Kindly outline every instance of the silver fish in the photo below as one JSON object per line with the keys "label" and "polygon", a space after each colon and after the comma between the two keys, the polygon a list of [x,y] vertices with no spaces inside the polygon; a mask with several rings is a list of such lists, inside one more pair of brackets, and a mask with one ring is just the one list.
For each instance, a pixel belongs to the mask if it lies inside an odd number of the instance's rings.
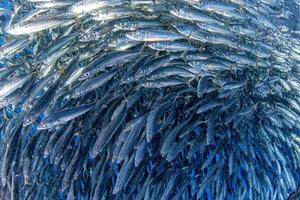
{"label": "silver fish", "polygon": [[82,115],[89,111],[93,106],[93,104],[88,104],[90,105],[82,105],[78,107],[71,108],[60,111],[50,116],[49,116],[42,120],[38,127],[39,130],[49,129],[54,127],[65,123]]}
{"label": "silver fish", "polygon": [[6,32],[13,35],[28,35],[41,31],[59,26],[60,25],[69,24],[67,23],[71,23],[74,21],[72,19],[56,18],[43,18],[39,19],[30,21],[22,21],[15,24],[13,24],[6,29]]}
{"label": "silver fish", "polygon": [[134,31],[130,33],[126,34],[126,38],[127,37],[132,40],[137,41],[153,42],[160,41],[171,41],[181,39],[184,37],[179,34],[173,32],[161,30],[157,30],[145,29],[144,30],[140,29],[141,30]]}

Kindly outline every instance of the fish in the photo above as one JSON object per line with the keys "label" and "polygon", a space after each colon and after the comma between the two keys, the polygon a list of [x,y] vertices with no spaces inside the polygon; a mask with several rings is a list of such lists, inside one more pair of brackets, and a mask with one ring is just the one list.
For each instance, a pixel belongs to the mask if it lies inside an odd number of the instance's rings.
{"label": "fish", "polygon": [[83,105],[76,107],[71,108],[60,111],[54,114],[49,116],[42,120],[38,127],[39,130],[42,130],[52,128],[59,125],[63,124],[84,114],[90,110],[93,106],[95,104],[90,104],[86,105]]}
{"label": "fish", "polygon": [[126,8],[120,7],[114,7],[112,8],[106,8],[105,10],[97,11],[99,12],[92,14],[94,15],[92,19],[98,21],[107,21],[116,19],[121,18],[130,17],[131,13],[132,14],[131,10],[125,7]]}
{"label": "fish", "polygon": [[130,169],[133,168],[134,162],[134,157],[132,156],[131,158],[126,160],[123,164],[118,176],[116,180],[116,183],[113,189],[113,193],[115,194],[119,192],[123,189],[124,189],[125,184],[127,179],[129,175]]}
{"label": "fish", "polygon": [[143,63],[144,65],[137,70],[136,70],[135,74],[136,78],[140,78],[150,74],[152,72],[161,67],[163,67],[167,65],[172,61],[180,58],[181,57],[177,56],[172,55],[172,56],[167,55],[165,56],[161,56],[154,59],[147,63]]}
{"label": "fish", "polygon": [[121,30],[125,30],[132,31],[140,29],[144,29],[149,28],[158,27],[162,25],[159,21],[153,20],[133,20],[129,19],[127,20],[123,20],[119,22],[114,25],[115,27]]}
{"label": "fish", "polygon": [[94,158],[103,150],[105,146],[109,141],[109,140],[117,130],[118,126],[119,127],[126,116],[126,109],[127,105],[126,103],[122,103],[119,108],[119,112],[114,115],[114,117],[106,127],[101,130],[97,139],[96,140],[91,152],[92,157]]}
{"label": "fish", "polygon": [[0,58],[8,57],[8,56],[20,51],[27,47],[31,42],[30,38],[26,37],[21,37],[6,43],[6,44],[0,47]]}
{"label": "fish", "polygon": [[164,51],[174,52],[183,51],[187,51],[191,52],[199,50],[197,49],[199,48],[180,42],[156,42],[148,44],[149,47],[155,50]]}
{"label": "fish", "polygon": [[119,52],[113,52],[106,54],[95,60],[86,68],[81,76],[79,76],[79,80],[85,80],[93,76],[97,73],[98,73],[107,68],[113,66],[117,64],[119,64],[119,62],[124,62],[124,63],[128,62],[139,54],[135,51],[121,51]]}
{"label": "fish", "polygon": [[76,88],[71,96],[73,97],[71,98],[78,98],[100,87],[103,85],[112,78],[117,73],[113,71],[112,72],[108,72],[100,75],[94,78],[88,80],[83,83],[77,88]]}
{"label": "fish", "polygon": [[30,75],[21,75],[14,78],[12,80],[8,80],[0,82],[0,99],[2,99],[10,94],[16,90],[24,85],[32,76],[32,74],[28,74]]}
{"label": "fish", "polygon": [[199,22],[203,22],[214,23],[222,25],[224,23],[204,13],[202,13],[192,9],[188,9],[187,7],[177,8],[176,7],[170,10],[170,14],[171,14],[179,18],[196,21]]}
{"label": "fish", "polygon": [[72,23],[73,21],[73,19],[56,18],[50,18],[52,19],[46,18],[42,19],[41,19],[30,21],[32,20],[26,21],[22,21],[15,24],[13,24],[6,29],[6,32],[12,35],[28,35],[41,31],[52,28],[56,27],[63,24]]}
{"label": "fish", "polygon": [[122,4],[123,2],[122,0],[118,0],[108,1],[107,0],[99,2],[100,1],[92,0],[82,0],[80,1],[75,3],[74,2],[72,6],[71,4],[70,11],[78,15],[85,14],[98,10],[102,8],[108,7],[114,5]]}
{"label": "fish", "polygon": [[58,1],[47,1],[41,2],[41,3],[36,5],[36,7],[41,9],[50,8],[59,8],[68,6],[73,5],[73,2],[71,1],[65,0],[62,0]]}
{"label": "fish", "polygon": [[146,120],[146,116],[143,116],[136,120],[136,121],[133,125],[132,129],[131,130],[128,134],[126,139],[123,144],[118,155],[117,161],[120,162],[126,159],[126,158],[129,154],[133,147],[133,146],[138,138],[140,133],[142,129],[145,124]]}
{"label": "fish", "polygon": [[190,69],[184,66],[175,66],[169,67],[167,66],[160,69],[158,69],[148,75],[147,80],[153,80],[162,78],[166,78],[170,76],[177,76],[187,78],[187,77],[190,78],[196,77],[194,76],[196,75],[188,70]]}
{"label": "fish", "polygon": [[153,80],[146,81],[141,84],[143,87],[148,88],[161,88],[173,86],[179,85],[186,84],[186,82],[178,78],[172,77],[167,77],[169,78],[164,78]]}
{"label": "fish", "polygon": [[112,39],[110,43],[109,42],[108,46],[113,48],[119,51],[124,51],[129,49],[141,43],[137,41],[133,41],[128,38],[127,37],[123,35],[124,36],[120,36],[122,37]]}
{"label": "fish", "polygon": [[183,39],[183,36],[177,33],[172,32],[168,31],[160,30],[142,29],[138,29],[140,30],[135,31],[125,34],[126,37],[132,40],[137,41],[151,42],[168,41],[172,41],[180,39]]}

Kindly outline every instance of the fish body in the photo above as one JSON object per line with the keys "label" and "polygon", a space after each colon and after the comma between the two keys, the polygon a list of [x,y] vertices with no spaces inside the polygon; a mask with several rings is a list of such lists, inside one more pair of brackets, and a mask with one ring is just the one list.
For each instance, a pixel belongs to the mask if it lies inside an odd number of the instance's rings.
{"label": "fish body", "polygon": [[138,52],[134,51],[121,51],[119,52],[112,52],[105,55],[93,61],[87,69],[85,69],[85,71],[79,78],[79,80],[84,80],[91,77],[105,69],[112,66],[120,64],[120,62],[123,63],[129,62],[132,59],[138,55]]}
{"label": "fish body", "polygon": [[145,30],[139,29],[141,30],[134,31],[130,33],[126,34],[126,38],[127,37],[132,40],[137,41],[153,42],[164,41],[171,41],[181,39],[184,37],[179,34],[172,32],[162,30],[158,30],[144,29]]}
{"label": "fish body", "polygon": [[47,18],[43,18],[45,19],[41,19],[30,21],[24,21],[13,24],[11,26],[7,28],[6,32],[13,35],[28,35],[41,31],[51,28],[57,27],[57,26],[72,22],[72,19],[56,18],[49,19]]}
{"label": "fish body", "polygon": [[1,99],[7,96],[13,92],[17,89],[23,86],[23,84],[29,80],[32,76],[31,74],[27,75],[23,75],[16,77],[11,80],[3,81],[5,82],[0,83],[0,99]]}
{"label": "fish body", "polygon": [[123,2],[123,0],[114,0],[110,1],[106,0],[102,1],[94,0],[82,0],[72,5],[70,9],[73,13],[78,15],[83,14],[89,13],[93,11],[99,10],[99,9],[114,5],[122,4]]}
{"label": "fish body", "polygon": [[115,27],[122,30],[128,30],[133,31],[139,29],[143,29],[157,27],[161,26],[161,23],[155,20],[123,20],[120,22],[115,24]]}
{"label": "fish body", "polygon": [[72,98],[78,98],[100,87],[103,85],[113,77],[116,73],[117,72],[108,72],[91,79],[90,79],[86,81],[77,88],[75,89],[73,95],[72,93]]}
{"label": "fish body", "polygon": [[150,43],[148,46],[153,49],[155,50],[166,51],[174,52],[187,51],[192,51],[190,52],[196,51],[199,49],[195,47],[188,44],[187,44],[180,42],[153,42],[155,43]]}
{"label": "fish body", "polygon": [[91,105],[83,105],[78,107],[66,109],[67,110],[60,111],[54,114],[49,116],[42,120],[38,127],[39,130],[48,129],[65,123],[71,120],[84,114],[90,110],[93,106],[93,104],[89,104]]}

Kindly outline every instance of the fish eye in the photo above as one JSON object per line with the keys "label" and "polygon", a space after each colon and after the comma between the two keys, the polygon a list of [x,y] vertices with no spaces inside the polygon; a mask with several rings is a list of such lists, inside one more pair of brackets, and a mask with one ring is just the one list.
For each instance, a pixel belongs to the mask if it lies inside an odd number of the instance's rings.
{"label": "fish eye", "polygon": [[193,62],[194,65],[198,65],[200,63],[196,61]]}
{"label": "fish eye", "polygon": [[237,25],[233,25],[233,28],[236,29],[239,27]]}
{"label": "fish eye", "polygon": [[120,26],[125,26],[126,24],[126,22],[124,21],[122,22],[120,22]]}
{"label": "fish eye", "polygon": [[201,6],[205,4],[204,3],[203,1],[199,1],[198,4],[199,5]]}
{"label": "fish eye", "polygon": [[132,35],[137,35],[137,32],[132,32]]}
{"label": "fish eye", "polygon": [[84,75],[85,77],[89,76],[89,73],[85,73]]}
{"label": "fish eye", "polygon": [[30,122],[32,122],[32,120],[33,119],[29,118],[25,121]]}
{"label": "fish eye", "polygon": [[16,74],[12,74],[8,76],[11,78],[15,78],[16,76]]}

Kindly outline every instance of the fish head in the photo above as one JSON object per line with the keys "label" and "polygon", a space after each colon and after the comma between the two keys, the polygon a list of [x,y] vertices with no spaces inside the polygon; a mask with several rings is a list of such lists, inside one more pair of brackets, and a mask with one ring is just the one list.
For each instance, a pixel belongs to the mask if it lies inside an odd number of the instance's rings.
{"label": "fish head", "polygon": [[131,32],[126,34],[126,37],[132,40],[143,40],[145,37],[145,33],[141,31],[133,31]]}
{"label": "fish head", "polygon": [[174,6],[174,8],[170,10],[170,13],[175,16],[181,16],[182,14],[182,10],[179,8],[175,8]]}
{"label": "fish head", "polygon": [[75,90],[71,95],[71,98],[75,99],[81,97],[83,94],[83,92],[79,90]]}
{"label": "fish head", "polygon": [[159,49],[157,50],[162,49],[167,45],[164,45],[164,43],[154,42],[152,44],[151,42],[148,46],[153,49]]}
{"label": "fish head", "polygon": [[225,52],[225,56],[232,60],[237,60],[238,58],[239,57],[235,54],[229,52]]}
{"label": "fish head", "polygon": [[32,116],[28,116],[24,118],[23,122],[23,126],[25,127],[33,123],[34,119]]}
{"label": "fish head", "polygon": [[9,102],[8,101],[7,99],[2,99],[4,100],[0,100],[0,108],[3,108],[7,106]]}
{"label": "fish head", "polygon": [[100,146],[96,144],[95,144],[91,152],[90,158],[91,157],[93,160],[96,156],[97,158],[98,153],[99,155],[100,150]]}
{"label": "fish head", "polygon": [[148,70],[144,69],[141,69],[137,71],[135,75],[138,79],[139,78],[145,76],[147,74]]}
{"label": "fish head", "polygon": [[8,28],[7,26],[6,32],[9,34],[13,35],[17,35],[22,34],[21,30],[22,32],[20,24],[11,24]]}
{"label": "fish head", "polygon": [[122,38],[116,38],[114,39],[109,39],[108,42],[109,42],[108,46],[111,47],[117,47],[118,45],[118,44],[122,43],[123,39],[122,41]]}
{"label": "fish head", "polygon": [[122,30],[126,30],[130,27],[132,23],[129,21],[121,20],[123,21],[119,21],[121,22],[115,24],[115,27]]}
{"label": "fish head", "polygon": [[241,26],[237,24],[229,24],[228,27],[231,31],[235,32],[239,32],[239,31],[241,28]]}
{"label": "fish head", "polygon": [[88,42],[92,37],[91,38],[91,34],[84,34],[84,36],[83,34],[79,40],[80,41],[84,42]]}
{"label": "fish head", "polygon": [[205,5],[207,3],[203,0],[201,0],[199,1],[195,3],[194,2],[194,6],[198,8],[199,9],[203,8]]}
{"label": "fish head", "polygon": [[91,78],[91,73],[90,72],[86,72],[80,76],[78,80],[81,81],[88,79],[90,76]]}
{"label": "fish head", "polygon": [[175,22],[171,24],[172,26],[178,30],[183,31],[187,30],[187,28],[186,24],[179,22]]}
{"label": "fish head", "polygon": [[73,12],[75,14],[80,14],[84,13],[85,8],[87,5],[87,1],[80,1],[76,3],[69,8],[69,11]]}
{"label": "fish head", "polygon": [[22,109],[26,111],[32,108],[33,107],[32,103],[28,102],[24,102],[23,106],[22,104]]}
{"label": "fish head", "polygon": [[206,22],[199,22],[196,24],[200,27],[204,27],[203,28],[207,27],[208,23]]}
{"label": "fish head", "polygon": [[159,78],[160,77],[156,74],[153,74],[148,77],[146,78],[149,80],[154,80]]}
{"label": "fish head", "polygon": [[188,62],[188,65],[192,66],[190,67],[195,67],[199,66],[200,62],[198,61],[190,61],[192,62]]}
{"label": "fish head", "polygon": [[43,130],[48,129],[49,125],[48,127],[48,124],[42,121],[38,126],[37,129],[39,130]]}
{"label": "fish head", "polygon": [[135,76],[131,74],[132,75],[127,75],[121,79],[121,81],[123,84],[125,83],[129,84],[127,83],[131,83],[135,81],[136,81],[136,77]]}
{"label": "fish head", "polygon": [[197,57],[197,56],[193,54],[190,54],[186,55],[186,60],[191,61],[195,60]]}
{"label": "fish head", "polygon": [[148,81],[141,83],[142,86],[146,88],[150,88],[159,87],[160,86],[159,82],[149,82],[151,81],[147,82]]}

